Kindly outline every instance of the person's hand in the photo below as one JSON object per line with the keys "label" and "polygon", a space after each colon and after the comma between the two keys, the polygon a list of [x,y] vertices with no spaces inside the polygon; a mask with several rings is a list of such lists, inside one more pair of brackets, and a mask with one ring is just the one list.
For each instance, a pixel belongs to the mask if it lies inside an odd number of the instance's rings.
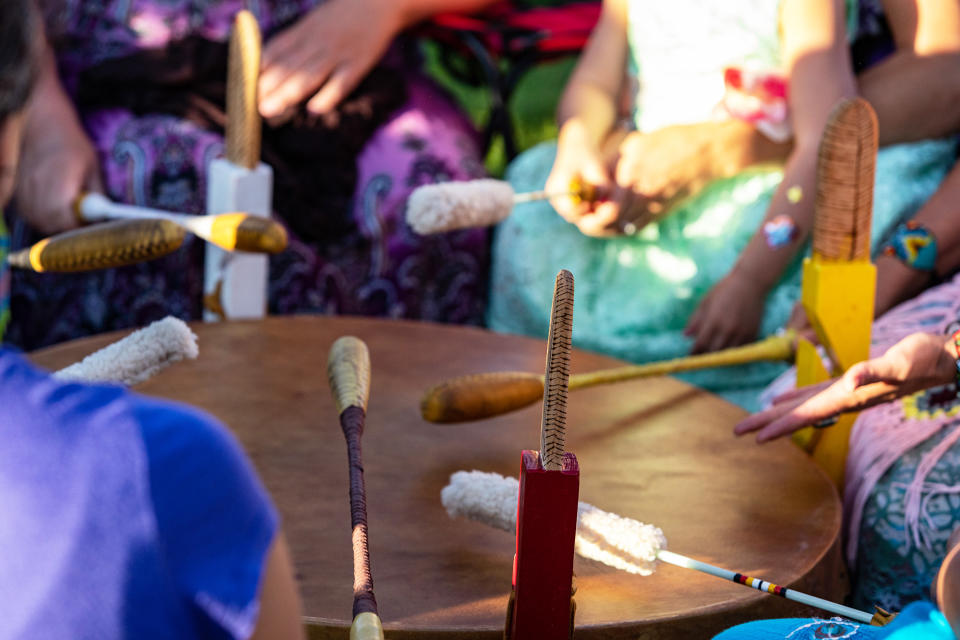
{"label": "person's hand", "polygon": [[803,338],[814,344],[819,344],[819,338],[810,322],[805,310],[801,302],[796,302],[789,318],[784,328],[794,330],[798,336]]}
{"label": "person's hand", "polygon": [[954,347],[951,340],[937,335],[919,333],[910,335],[893,346],[881,357],[855,364],[841,378],[794,390],[776,398],[772,407],[747,418],[736,425],[734,431],[736,435],[757,431],[757,442],[763,442],[787,435],[803,427],[827,420],[841,413],[858,411],[911,394],[926,388],[948,383],[953,379],[956,371]]}
{"label": "person's hand", "polygon": [[329,112],[354,89],[379,60],[403,25],[396,0],[330,0],[316,8],[266,43],[263,53],[262,70],[259,82],[260,112],[270,123],[279,124],[290,118],[299,104],[308,99],[306,107],[309,112],[319,115]]}
{"label": "person's hand", "polygon": [[49,89],[38,88],[38,93],[32,98],[23,139],[15,196],[17,213],[33,228],[44,234],[53,234],[76,227],[79,223],[72,209],[76,198],[84,192],[102,192],[103,188],[97,156],[91,141],[83,129],[71,104],[58,87]]}
{"label": "person's hand", "polygon": [[737,346],[756,340],[763,313],[766,291],[752,278],[734,269],[714,286],[703,299],[689,321],[684,333],[694,339],[691,353],[695,354]]}
{"label": "person's hand", "polygon": [[[562,127],[558,139],[556,158],[545,185],[545,192],[558,195],[550,200],[556,211],[566,220],[577,225],[584,234],[594,236],[610,235],[612,231],[608,229],[608,220],[617,220],[617,211],[614,204],[606,199],[612,184],[612,180],[601,152],[575,122],[569,122]],[[565,195],[574,183],[579,183],[596,193],[595,201],[580,200]]]}
{"label": "person's hand", "polygon": [[658,219],[677,202],[702,188],[713,176],[710,168],[715,160],[703,135],[711,127],[708,123],[703,125],[682,125],[667,127],[648,133],[632,132],[620,142],[613,174],[616,185],[612,198],[618,206],[619,228],[630,225],[637,230]]}

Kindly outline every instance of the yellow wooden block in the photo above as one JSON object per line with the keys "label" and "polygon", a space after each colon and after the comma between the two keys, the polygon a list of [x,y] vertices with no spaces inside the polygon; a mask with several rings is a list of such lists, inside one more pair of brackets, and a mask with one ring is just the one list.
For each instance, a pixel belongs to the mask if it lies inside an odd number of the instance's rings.
{"label": "yellow wooden block", "polygon": [[[840,370],[827,373],[813,345],[798,344],[797,367],[797,385],[804,386],[823,381],[831,375],[838,375],[854,364],[868,358],[869,354],[876,282],[876,268],[867,261],[838,261],[828,260],[816,255],[804,261],[802,300],[806,313],[820,340]],[[798,437],[802,446],[813,451],[813,457],[836,484],[842,489],[850,432],[857,415],[844,415],[833,426],[824,430],[813,430]]]}
{"label": "yellow wooden block", "polygon": [[[830,378],[830,374],[824,367],[819,353],[815,345],[802,337],[798,337],[796,353],[797,381],[797,387],[813,385],[826,380]],[[792,437],[793,442],[809,453],[812,453],[823,431],[811,427],[807,427],[795,432]]]}

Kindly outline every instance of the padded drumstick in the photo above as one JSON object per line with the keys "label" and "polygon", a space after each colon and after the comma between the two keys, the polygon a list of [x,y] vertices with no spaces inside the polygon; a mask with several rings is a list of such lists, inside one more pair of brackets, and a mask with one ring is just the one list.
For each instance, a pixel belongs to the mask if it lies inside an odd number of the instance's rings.
{"label": "padded drumstick", "polygon": [[[865,623],[873,622],[874,615],[759,579],[708,564],[667,550],[665,537],[659,528],[601,510],[581,501],[578,506],[578,518],[575,549],[579,555],[631,573],[646,576],[654,573],[656,560],[701,572]],[[517,480],[492,473],[459,471],[453,474],[448,485],[441,491],[441,501],[451,518],[464,517],[507,531],[512,531],[517,515]]]}
{"label": "padded drumstick", "polygon": [[[543,376],[525,372],[495,372],[459,377],[446,381],[428,390],[421,400],[421,416],[429,422],[452,423],[489,418],[523,408],[538,401],[543,394]],[[736,365],[760,361],[792,360],[796,342],[796,333],[790,330],[749,345],[698,355],[641,365],[627,366],[569,376],[570,391],[598,385],[615,383],[640,378],[666,375],[684,371]]]}
{"label": "padded drumstick", "polygon": [[150,219],[146,220],[119,220],[62,233],[40,241],[32,246],[8,255],[8,262],[13,267],[41,272],[76,272],[119,267],[155,259],[171,253],[183,244],[185,232],[180,226],[168,220]]}
{"label": "padded drumstick", "polygon": [[354,584],[353,621],[350,634],[351,640],[383,640],[383,631],[373,590],[373,584],[370,566],[367,529],[366,500],[362,461],[361,441],[370,386],[370,363],[368,350],[364,342],[354,337],[340,337],[331,348],[328,360],[328,374],[330,385],[339,413],[341,427],[346,439],[349,465],[351,513],[354,566]]}
{"label": "padded drumstick", "polygon": [[116,203],[97,193],[88,193],[80,196],[75,205],[75,211],[82,222],[91,222],[113,219],[162,219],[171,221],[210,243],[229,251],[239,251],[274,254],[283,251],[287,245],[287,235],[283,226],[271,219],[242,212],[236,212],[205,216],[196,216],[150,208]]}
{"label": "padded drumstick", "polygon": [[169,316],[132,333],[124,338],[87,356],[82,360],[53,374],[55,378],[65,381],[77,381],[90,383],[103,382],[116,382],[129,386],[143,382],[168,366],[183,359],[195,359],[198,353],[197,337],[182,320]]}
{"label": "padded drumstick", "polygon": [[592,201],[596,199],[596,189],[578,179],[572,180],[567,191],[552,193],[537,191],[517,194],[508,182],[490,179],[454,182],[425,185],[415,189],[408,200],[406,220],[416,233],[426,235],[467,228],[493,226],[509,216],[516,204],[539,200],[569,197],[577,201]]}

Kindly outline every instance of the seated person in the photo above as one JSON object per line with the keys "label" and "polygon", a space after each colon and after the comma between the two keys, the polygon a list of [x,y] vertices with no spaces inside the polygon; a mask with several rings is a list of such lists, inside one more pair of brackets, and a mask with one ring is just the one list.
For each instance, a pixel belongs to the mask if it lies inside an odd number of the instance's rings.
{"label": "seated person", "polygon": [[[461,112],[421,73],[418,52],[399,34],[405,27],[438,11],[473,10],[492,0],[281,0],[201,2],[190,0],[36,0],[43,8],[49,45],[25,125],[21,179],[17,187],[12,233],[17,249],[37,239],[29,227],[45,235],[77,225],[69,206],[81,190],[101,190],[118,201],[193,213],[204,212],[207,162],[223,153],[222,124],[193,108],[196,96],[220,106],[209,91],[226,77],[226,68],[208,69],[211,50],[221,55],[236,11],[251,6],[264,34],[259,108],[266,119],[264,160],[274,168],[276,213],[292,232],[289,250],[271,258],[269,305],[270,313],[314,312],[388,316],[474,324],[481,322],[486,295],[487,235],[482,229],[425,238],[412,233],[402,219],[410,190],[428,182],[480,177],[483,171],[476,133]],[[202,316],[203,244],[191,238],[184,249],[160,261],[107,272],[64,276],[17,273],[13,275],[12,322],[6,338],[26,350],[83,335],[144,324],[169,314],[192,320]]]}
{"label": "seated person", "polygon": [[[8,348],[0,347],[0,499],[3,513],[0,523],[0,591],[5,613],[0,618],[0,639],[60,638],[290,639],[304,638],[290,556],[274,507],[250,464],[233,438],[213,418],[185,407],[141,397],[122,388],[57,382]],[[0,185],[0,204],[9,196],[16,167],[21,111],[34,78],[36,20],[28,0],[4,0],[0,5]]]}
{"label": "seated person", "polygon": [[[638,363],[738,345],[772,333],[785,324],[800,293],[800,262],[812,222],[817,149],[828,114],[839,100],[857,93],[848,44],[867,32],[877,3],[834,0],[768,2],[762,1],[665,3],[607,0],[599,23],[558,109],[561,129],[557,144],[537,147],[520,156],[507,172],[516,191],[564,192],[574,177],[596,188],[601,198],[590,205],[565,197],[520,206],[495,231],[488,324],[495,330],[541,335],[548,318],[551,275],[566,267],[578,277],[577,344]],[[912,216],[936,188],[955,160],[956,143],[951,138],[883,148],[878,161],[873,223],[875,253],[899,222]],[[731,372],[696,372],[682,376],[747,407],[755,406],[757,394],[783,366],[758,362]],[[929,53],[926,35],[915,44],[907,34],[937,31],[929,23],[953,24],[926,1],[898,2],[915,10],[888,13],[897,46]],[[793,233],[767,238],[764,223],[782,215],[791,221]],[[764,100],[745,112],[743,94],[755,83]],[[628,122],[618,119],[623,93],[636,97]],[[879,119],[895,129],[899,121],[891,116],[893,100]],[[888,94],[903,94],[900,85],[887,84]],[[755,136],[758,127],[769,137]],[[786,156],[784,167],[773,166]]]}

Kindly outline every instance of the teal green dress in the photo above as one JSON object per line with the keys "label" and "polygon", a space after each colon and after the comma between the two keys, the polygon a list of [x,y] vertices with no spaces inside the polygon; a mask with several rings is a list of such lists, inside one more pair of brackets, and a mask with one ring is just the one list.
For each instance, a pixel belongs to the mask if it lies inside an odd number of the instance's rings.
{"label": "teal green dress", "polygon": [[[601,239],[584,236],[544,202],[522,204],[497,228],[494,240],[488,324],[495,331],[546,336],[555,272],[566,267],[577,277],[573,340],[577,346],[639,363],[682,356],[689,352],[690,342],[681,332],[703,296],[728,272],[762,220],[783,174],[779,169],[748,170],[732,178],[714,181],[696,196],[677,206],[661,222],[649,225],[636,235]],[[660,2],[630,1],[629,18],[630,66],[638,82],[634,119],[638,131],[711,120],[724,96],[724,68],[773,69],[779,68],[778,3],[774,0],[675,0]],[[873,227],[875,251],[899,221],[911,217],[935,190],[955,159],[955,143],[944,139],[882,149],[878,162]],[[761,363],[724,370],[694,372],[683,377],[751,410],[757,408],[756,396],[786,365]],[[800,293],[800,255],[768,296],[760,333],[768,336],[784,325]],[[525,152],[508,169],[507,177],[517,192],[542,189],[555,157],[555,144],[548,143]]]}

